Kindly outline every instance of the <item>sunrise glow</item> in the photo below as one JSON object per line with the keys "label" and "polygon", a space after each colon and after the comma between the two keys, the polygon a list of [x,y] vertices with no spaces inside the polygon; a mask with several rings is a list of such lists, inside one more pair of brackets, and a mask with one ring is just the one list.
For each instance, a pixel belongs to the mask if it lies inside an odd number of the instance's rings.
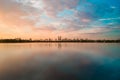
{"label": "sunrise glow", "polygon": [[120,0],[0,0],[0,38],[29,38],[36,39],[53,38],[57,38],[57,36],[60,36],[70,38],[80,38],[99,39],[119,39],[120,33]]}

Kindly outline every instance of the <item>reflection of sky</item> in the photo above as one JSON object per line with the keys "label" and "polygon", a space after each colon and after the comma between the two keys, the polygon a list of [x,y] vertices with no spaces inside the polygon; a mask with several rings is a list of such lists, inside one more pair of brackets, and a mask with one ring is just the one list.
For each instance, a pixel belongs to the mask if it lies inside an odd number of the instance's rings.
{"label": "reflection of sky", "polygon": [[[81,36],[83,38],[91,38],[92,35],[92,38],[115,38],[113,39],[119,38],[120,32],[120,4],[119,6],[120,2],[119,0],[56,0],[58,1],[54,0],[0,0],[0,29],[1,27],[0,34],[4,37],[22,37],[27,38],[31,37],[36,38],[39,36],[39,37],[44,38],[49,37],[46,35],[48,35],[52,38],[59,36],[57,35],[61,35],[64,37],[77,37]],[[73,35],[75,36],[71,36],[71,34]],[[29,34],[32,33],[31,35]]]}
{"label": "reflection of sky", "polygon": [[[119,56],[120,49],[119,51],[120,45],[118,44],[92,44],[86,43],[88,44],[82,43],[79,44],[75,43],[70,43],[72,44],[66,43],[59,44],[55,43],[51,44],[47,43],[35,44],[37,43],[33,43],[29,44],[1,44],[0,47],[0,72],[0,79],[3,80],[17,80],[18,78],[21,80],[49,80],[47,79],[54,80],[100,80],[118,80],[120,79],[119,74],[120,76],[120,58],[119,60],[120,54]],[[7,51],[3,50],[5,49],[9,51]],[[10,50],[11,48],[11,52]]]}

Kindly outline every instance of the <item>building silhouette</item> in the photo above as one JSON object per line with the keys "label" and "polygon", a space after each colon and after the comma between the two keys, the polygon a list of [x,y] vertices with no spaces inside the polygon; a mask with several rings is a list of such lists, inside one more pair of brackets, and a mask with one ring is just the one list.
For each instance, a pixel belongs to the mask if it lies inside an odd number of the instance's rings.
{"label": "building silhouette", "polygon": [[62,40],[61,36],[58,36],[58,41],[61,41]]}

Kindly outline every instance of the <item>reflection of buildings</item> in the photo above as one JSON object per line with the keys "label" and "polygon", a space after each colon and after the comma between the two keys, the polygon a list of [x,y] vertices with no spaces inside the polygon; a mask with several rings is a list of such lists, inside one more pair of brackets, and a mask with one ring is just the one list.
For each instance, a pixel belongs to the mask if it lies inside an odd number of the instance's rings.
{"label": "reflection of buildings", "polygon": [[58,43],[58,49],[61,49],[62,48],[62,44],[60,43]]}

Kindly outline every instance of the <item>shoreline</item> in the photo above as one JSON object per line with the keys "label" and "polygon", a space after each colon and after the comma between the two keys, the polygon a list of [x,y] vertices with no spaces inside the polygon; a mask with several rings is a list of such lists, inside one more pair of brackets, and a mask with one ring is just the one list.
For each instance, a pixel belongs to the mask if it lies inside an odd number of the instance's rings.
{"label": "shoreline", "polygon": [[120,42],[71,42],[73,41],[69,42],[71,41],[66,42],[54,41],[49,42],[43,41],[41,42],[0,42],[0,44],[3,43],[120,43]]}

